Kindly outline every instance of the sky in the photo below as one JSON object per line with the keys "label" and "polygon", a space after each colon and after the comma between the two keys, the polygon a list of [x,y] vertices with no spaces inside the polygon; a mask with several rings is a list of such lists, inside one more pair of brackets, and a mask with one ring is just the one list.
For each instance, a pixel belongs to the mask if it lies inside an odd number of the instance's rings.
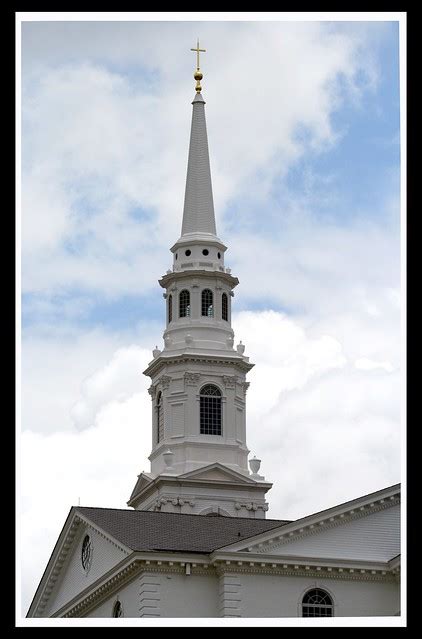
{"label": "sky", "polygon": [[151,21],[23,20],[21,31],[21,430],[19,436],[20,537],[22,612],[24,617],[69,510],[74,505],[124,508],[140,471],[148,471],[151,442],[151,401],[147,391],[150,380],[143,375],[156,344],[161,348],[166,306],[157,281],[172,264],[169,248],[180,236],[193,96],[196,38],[206,50],[201,59],[217,232],[227,246],[226,264],[240,280],[233,301],[233,329],[255,366],[248,375],[247,440],[251,453],[263,460],[260,471],[274,486],[268,494],[269,518],[294,519],[400,482],[401,345],[399,24],[395,21],[282,21],[276,21]]}

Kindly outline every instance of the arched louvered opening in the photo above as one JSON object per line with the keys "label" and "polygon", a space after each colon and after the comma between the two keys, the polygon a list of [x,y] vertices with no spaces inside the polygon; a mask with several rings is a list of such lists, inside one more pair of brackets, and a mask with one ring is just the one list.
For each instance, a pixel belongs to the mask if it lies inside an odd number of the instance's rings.
{"label": "arched louvered opening", "polygon": [[164,417],[162,401],[162,393],[160,390],[157,395],[156,404],[156,430],[157,444],[164,439]]}
{"label": "arched louvered opening", "polygon": [[172,295],[169,295],[168,300],[168,322],[169,324],[172,320],[173,309],[172,305],[173,305]]}
{"label": "arched louvered opening", "polygon": [[187,290],[183,290],[180,292],[179,299],[179,317],[190,317],[190,292]]}
{"label": "arched louvered opening", "polygon": [[201,299],[202,301],[201,312],[202,316],[210,317],[214,317],[213,300],[213,292],[209,289],[205,289],[202,291],[202,295]]}
{"label": "arched louvered opening", "polygon": [[222,319],[226,321],[228,321],[228,298],[226,293],[223,293],[222,296]]}
{"label": "arched louvered opening", "polygon": [[330,595],[324,590],[316,588],[305,593],[302,602],[302,617],[333,617],[333,601]]}
{"label": "arched louvered opening", "polygon": [[218,435],[222,435],[222,399],[221,392],[217,386],[210,384],[206,384],[200,391],[200,434]]}

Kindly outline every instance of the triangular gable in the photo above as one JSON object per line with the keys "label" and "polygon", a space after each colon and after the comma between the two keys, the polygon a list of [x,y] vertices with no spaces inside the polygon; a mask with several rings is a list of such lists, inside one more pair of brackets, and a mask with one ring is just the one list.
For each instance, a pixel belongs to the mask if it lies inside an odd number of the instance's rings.
{"label": "triangular gable", "polygon": [[181,479],[190,479],[200,481],[213,481],[237,483],[255,484],[255,482],[247,476],[237,472],[217,462],[208,465],[181,475],[178,477]]}
{"label": "triangular gable", "polygon": [[152,480],[147,474],[143,473],[141,473],[138,477],[138,479],[127,503],[129,505],[132,500],[141,492],[152,482]]}
{"label": "triangular gable", "polygon": [[[129,549],[91,522],[73,507],[70,512],[46,568],[28,612],[28,616],[49,616],[58,610],[77,594],[96,580],[131,553]],[[86,535],[90,537],[91,551],[91,559],[86,570],[82,565],[81,557],[83,541]]]}
{"label": "triangular gable", "polygon": [[[400,518],[399,514],[400,492],[400,483],[379,491],[297,520],[240,542],[221,548],[222,551],[234,551],[273,554],[304,554],[309,557],[314,551],[320,557],[324,556],[322,552],[331,553],[326,556],[337,556],[341,551],[355,555],[365,551],[357,548],[359,537],[367,535],[374,553],[386,556],[386,562],[401,550],[394,551],[399,545]],[[376,551],[376,545],[386,543],[385,551]],[[345,526],[361,519],[363,521],[346,530]],[[346,540],[349,532],[355,546]],[[334,550],[335,543],[339,543],[339,551]],[[375,516],[385,510],[389,512]],[[338,532],[328,533],[336,528]],[[322,534],[326,535],[323,542]],[[383,526],[387,526],[387,532]]]}
{"label": "triangular gable", "polygon": [[335,521],[328,525],[319,526],[309,531],[305,531],[301,534],[266,545],[257,552],[287,557],[299,557],[387,562],[397,555],[400,551],[400,505],[396,505],[345,521]]}

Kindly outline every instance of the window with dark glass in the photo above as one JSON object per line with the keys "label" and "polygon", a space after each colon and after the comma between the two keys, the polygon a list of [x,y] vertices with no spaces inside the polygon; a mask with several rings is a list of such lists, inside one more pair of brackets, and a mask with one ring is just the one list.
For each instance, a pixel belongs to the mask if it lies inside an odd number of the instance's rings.
{"label": "window with dark glass", "polygon": [[226,293],[223,293],[222,296],[222,319],[228,321],[228,298]]}
{"label": "window with dark glass", "polygon": [[90,567],[92,559],[92,545],[91,540],[89,535],[86,535],[83,540],[81,552],[81,560],[82,566],[84,570],[88,571]]}
{"label": "window with dark glass", "polygon": [[201,389],[200,394],[200,434],[221,435],[222,433],[222,398],[220,389],[212,384],[208,384]]}
{"label": "window with dark glass", "polygon": [[305,593],[302,602],[302,617],[333,617],[333,602],[331,596],[325,591],[321,589],[313,589]]}
{"label": "window with dark glass", "polygon": [[204,289],[202,292],[202,316],[210,317],[214,317],[213,302],[213,292],[209,289]]}
{"label": "window with dark glass", "polygon": [[179,317],[189,317],[190,315],[190,292],[187,290],[182,290],[179,297]]}
{"label": "window with dark glass", "polygon": [[164,418],[162,402],[162,394],[160,390],[157,395],[156,406],[156,421],[157,443],[163,440],[164,436]]}
{"label": "window with dark glass", "polygon": [[168,298],[168,322],[170,323],[172,320],[172,296],[171,294]]}

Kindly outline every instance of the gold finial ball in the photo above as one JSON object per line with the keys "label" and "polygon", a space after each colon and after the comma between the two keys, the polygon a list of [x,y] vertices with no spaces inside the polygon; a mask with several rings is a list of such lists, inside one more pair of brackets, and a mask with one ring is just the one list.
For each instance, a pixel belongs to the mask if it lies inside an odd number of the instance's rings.
{"label": "gold finial ball", "polygon": [[198,69],[194,74],[194,78],[197,82],[198,81],[202,80],[203,76],[203,75]]}

